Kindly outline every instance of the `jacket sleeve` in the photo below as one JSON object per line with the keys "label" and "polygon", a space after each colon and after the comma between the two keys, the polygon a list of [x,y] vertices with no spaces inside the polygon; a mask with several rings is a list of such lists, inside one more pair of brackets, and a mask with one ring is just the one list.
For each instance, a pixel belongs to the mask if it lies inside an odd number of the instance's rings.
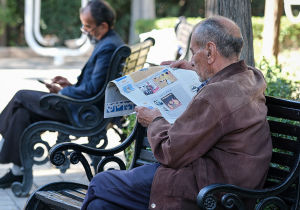
{"label": "jacket sleeve", "polygon": [[219,117],[213,106],[206,100],[202,98],[197,98],[192,101],[187,109],[183,113],[174,123],[173,125],[169,124],[164,118],[151,123],[148,128],[147,136],[155,157],[161,164],[171,168],[179,168],[187,166],[195,160],[201,157],[214,146],[223,135],[222,128]]}
{"label": "jacket sleeve", "polygon": [[[106,46],[105,49],[101,49],[97,56],[94,64],[94,68],[92,72],[91,79],[89,82],[82,84],[78,86],[75,85],[66,87],[61,90],[61,94],[78,99],[86,99],[95,96],[103,87],[105,83],[110,62],[112,55],[113,54],[116,47],[110,46]],[[90,66],[86,66],[87,69]]]}

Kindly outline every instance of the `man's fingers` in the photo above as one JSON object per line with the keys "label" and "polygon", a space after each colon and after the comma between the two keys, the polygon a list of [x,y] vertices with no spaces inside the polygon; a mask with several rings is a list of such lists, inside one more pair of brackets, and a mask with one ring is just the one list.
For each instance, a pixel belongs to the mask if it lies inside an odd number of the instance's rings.
{"label": "man's fingers", "polygon": [[146,107],[140,106],[136,106],[134,110],[137,112],[138,112],[144,108]]}
{"label": "man's fingers", "polygon": [[191,70],[192,67],[190,62],[189,62],[185,60],[180,60],[178,61],[177,61],[171,64],[170,67],[174,68],[178,68]]}
{"label": "man's fingers", "polygon": [[161,65],[169,65],[177,61],[164,61],[159,64]]}

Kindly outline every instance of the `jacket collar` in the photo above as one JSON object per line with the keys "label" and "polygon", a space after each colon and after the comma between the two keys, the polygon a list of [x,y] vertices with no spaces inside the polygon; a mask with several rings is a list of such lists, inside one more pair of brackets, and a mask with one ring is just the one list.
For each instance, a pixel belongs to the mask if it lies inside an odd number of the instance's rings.
{"label": "jacket collar", "polygon": [[244,60],[242,60],[235,63],[231,64],[223,69],[217,73],[212,77],[210,79],[208,83],[209,84],[222,81],[223,80],[229,77],[238,73],[240,73],[248,70],[248,66],[246,64]]}
{"label": "jacket collar", "polygon": [[111,36],[115,34],[115,33],[114,29],[109,29],[111,30],[107,31],[106,35],[105,33],[104,35],[98,42],[96,46],[98,46],[100,42],[101,44],[106,38]]}

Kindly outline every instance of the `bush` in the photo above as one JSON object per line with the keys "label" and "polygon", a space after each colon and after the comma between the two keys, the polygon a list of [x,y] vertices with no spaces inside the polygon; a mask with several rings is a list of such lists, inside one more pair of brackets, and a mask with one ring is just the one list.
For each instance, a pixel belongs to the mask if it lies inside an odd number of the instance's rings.
{"label": "bush", "polygon": [[299,82],[297,82],[287,79],[288,75],[288,73],[284,74],[280,65],[276,65],[275,62],[268,62],[264,57],[263,60],[259,63],[258,67],[263,73],[265,77],[267,84],[267,88],[265,94],[271,96],[295,100],[299,100],[300,99],[299,88]]}
{"label": "bush", "polygon": [[[130,115],[125,117],[127,125],[126,127],[121,130],[123,130],[123,134],[125,134],[127,138],[130,135],[134,127],[136,120],[136,115]],[[128,169],[131,163],[133,156],[134,150],[134,146],[135,142],[134,142],[127,148],[126,148],[124,152],[126,160],[126,168]]]}
{"label": "bush", "polygon": [[59,39],[58,46],[62,46],[65,40],[79,38],[81,35],[81,31],[79,30],[81,23],[79,17],[79,9],[81,6],[81,1],[79,0],[66,1],[56,0],[41,1],[41,23],[40,21],[41,29],[41,33],[43,36],[50,35],[56,35]]}
{"label": "bush", "polygon": [[[79,0],[68,1],[60,0],[50,0],[46,1],[42,1],[41,8],[41,32],[44,36],[54,34],[58,37],[60,41],[57,45],[63,45],[63,41],[70,39],[79,38],[81,35],[81,31],[79,30],[81,23],[79,17],[79,9],[81,6],[81,1]],[[117,15],[117,19],[115,25],[115,29],[126,42],[128,39],[129,28],[128,28],[130,21],[130,0],[107,0],[115,10]]]}

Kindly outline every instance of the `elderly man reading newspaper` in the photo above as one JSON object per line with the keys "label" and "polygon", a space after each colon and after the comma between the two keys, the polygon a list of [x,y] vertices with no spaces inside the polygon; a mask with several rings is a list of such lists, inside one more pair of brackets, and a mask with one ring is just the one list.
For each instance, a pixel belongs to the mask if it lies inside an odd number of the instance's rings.
{"label": "elderly man reading newspaper", "polygon": [[[245,61],[239,59],[244,41],[239,28],[233,21],[223,17],[217,16],[202,21],[196,26],[192,36],[190,48],[193,54],[191,62],[181,61],[165,63],[177,67],[196,71],[202,83],[197,93],[190,102],[185,111],[171,124],[163,118],[159,109],[151,109],[139,106],[135,107],[138,119],[141,124],[148,127],[147,135],[155,158],[161,163],[141,166],[129,171],[121,171],[115,170],[103,172],[95,176],[91,182],[83,204],[82,209],[140,209],[197,209],[196,198],[200,189],[212,183],[227,183],[250,189],[261,189],[264,183],[272,153],[272,146],[268,123],[266,119],[267,110],[264,93],[266,88],[266,83],[262,74],[259,70],[246,65]],[[253,209],[254,203],[245,201],[248,209]]]}

